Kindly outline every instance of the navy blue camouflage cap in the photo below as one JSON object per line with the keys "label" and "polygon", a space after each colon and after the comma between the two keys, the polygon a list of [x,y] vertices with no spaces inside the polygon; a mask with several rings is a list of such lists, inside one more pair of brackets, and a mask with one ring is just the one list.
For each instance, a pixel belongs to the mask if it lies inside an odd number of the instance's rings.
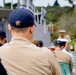
{"label": "navy blue camouflage cap", "polygon": [[61,41],[63,46],[67,45],[66,44],[67,41],[68,43],[68,40],[66,39],[57,39],[57,41]]}
{"label": "navy blue camouflage cap", "polygon": [[39,42],[39,47],[43,46],[43,43],[40,39]]}
{"label": "navy blue camouflage cap", "polygon": [[29,27],[35,25],[34,20],[34,15],[30,10],[23,8],[19,8],[15,10],[10,13],[9,20],[10,25],[17,28],[24,28]]}
{"label": "navy blue camouflage cap", "polygon": [[55,46],[58,45],[63,46],[63,42],[58,40],[55,42]]}
{"label": "navy blue camouflage cap", "polygon": [[0,36],[4,37],[5,38],[6,38],[6,34],[4,30],[0,29]]}

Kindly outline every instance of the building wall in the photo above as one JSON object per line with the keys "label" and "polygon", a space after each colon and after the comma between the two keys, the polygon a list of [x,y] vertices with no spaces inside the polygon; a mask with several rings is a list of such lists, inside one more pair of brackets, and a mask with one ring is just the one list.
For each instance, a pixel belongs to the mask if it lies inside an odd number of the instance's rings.
{"label": "building wall", "polygon": [[11,38],[11,34],[8,29],[8,20],[6,20],[3,24],[3,29],[6,33],[7,42],[10,42]]}
{"label": "building wall", "polygon": [[39,40],[42,40],[44,44],[45,47],[49,47],[51,42],[51,40],[50,33],[46,30],[44,30],[44,26],[40,24],[35,23],[37,24],[36,25],[34,33],[33,38],[35,38]]}

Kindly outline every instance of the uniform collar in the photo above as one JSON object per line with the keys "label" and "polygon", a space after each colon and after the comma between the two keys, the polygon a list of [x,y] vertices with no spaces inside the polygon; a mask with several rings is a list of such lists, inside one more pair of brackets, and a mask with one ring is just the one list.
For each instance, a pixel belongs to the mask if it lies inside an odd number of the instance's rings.
{"label": "uniform collar", "polygon": [[0,43],[0,46],[4,45]]}
{"label": "uniform collar", "polygon": [[11,41],[25,41],[30,43],[31,42],[27,39],[22,37],[12,37]]}

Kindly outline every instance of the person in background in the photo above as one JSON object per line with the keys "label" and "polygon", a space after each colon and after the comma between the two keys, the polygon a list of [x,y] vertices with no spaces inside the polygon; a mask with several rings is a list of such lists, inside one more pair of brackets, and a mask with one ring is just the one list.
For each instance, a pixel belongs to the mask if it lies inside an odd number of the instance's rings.
{"label": "person in background", "polygon": [[75,61],[75,56],[74,55],[76,54],[76,45],[75,43],[73,50],[74,50],[74,54],[73,57],[74,57],[73,60],[74,58],[73,64],[74,62],[73,74],[74,75],[76,75],[76,71],[75,66],[76,62]]}
{"label": "person in background", "polygon": [[72,73],[73,65],[71,56],[66,53],[62,51],[64,47],[64,43],[62,41],[58,40],[57,40],[55,44],[55,51],[54,51],[57,59],[60,64],[60,65],[62,69],[62,75],[71,75]]}
{"label": "person in background", "polygon": [[59,35],[58,39],[67,39],[69,43],[70,41],[71,43],[71,39],[69,35],[67,35],[65,30],[59,30]]}
{"label": "person in background", "polygon": [[42,41],[41,40],[33,39],[30,41],[38,47],[43,47],[44,46]]}
{"label": "person in background", "polygon": [[59,30],[59,37],[57,38],[65,38],[65,32],[67,31],[63,30]]}
{"label": "person in background", "polygon": [[70,47],[71,39],[69,35],[67,35],[65,30],[59,30],[59,35],[58,39],[67,39],[68,41],[68,51],[70,51]]}
{"label": "person in background", "polygon": [[39,45],[39,41],[36,39],[32,39],[31,42],[37,46]]}
{"label": "person in background", "polygon": [[6,34],[1,28],[0,30],[0,46],[1,46],[6,43]]}
{"label": "person in background", "polygon": [[[74,58],[72,54],[72,52],[71,54],[68,50],[69,43],[67,39],[56,39],[62,42],[63,43],[63,47],[62,52],[66,53],[66,54],[70,55],[70,56],[72,59],[72,63],[74,63]],[[72,73],[75,73],[75,70],[73,66]]]}
{"label": "person in background", "polygon": [[69,43],[67,39],[56,39],[62,42],[63,43],[63,47],[62,52],[64,52],[69,55],[70,55],[72,59],[72,64],[74,61],[73,55],[68,51],[68,49]]}
{"label": "person in background", "polygon": [[38,47],[44,47],[44,45],[42,41],[40,40],[38,40]]}
{"label": "person in background", "polygon": [[[35,27],[34,19],[34,15],[30,10],[23,8],[19,8],[15,10],[13,10],[10,14],[9,19],[9,21],[10,25],[9,23],[8,28],[11,33],[12,37],[10,42],[8,43],[7,43],[0,48],[0,57],[2,64],[4,67],[6,71],[7,75],[62,75],[61,72],[61,70],[59,64],[56,59],[54,54],[49,50],[48,49],[40,48],[33,44],[31,42],[33,35]],[[0,67],[0,72],[2,72],[2,70]],[[1,75],[3,75],[2,73]]]}

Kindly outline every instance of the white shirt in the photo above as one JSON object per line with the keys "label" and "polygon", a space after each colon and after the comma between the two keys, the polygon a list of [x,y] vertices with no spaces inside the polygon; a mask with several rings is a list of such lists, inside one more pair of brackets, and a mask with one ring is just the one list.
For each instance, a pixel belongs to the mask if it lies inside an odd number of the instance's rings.
{"label": "white shirt", "polygon": [[67,49],[63,49],[62,52],[64,52],[71,56],[72,60],[72,64],[74,61],[74,59],[72,54],[67,51],[65,50]]}

